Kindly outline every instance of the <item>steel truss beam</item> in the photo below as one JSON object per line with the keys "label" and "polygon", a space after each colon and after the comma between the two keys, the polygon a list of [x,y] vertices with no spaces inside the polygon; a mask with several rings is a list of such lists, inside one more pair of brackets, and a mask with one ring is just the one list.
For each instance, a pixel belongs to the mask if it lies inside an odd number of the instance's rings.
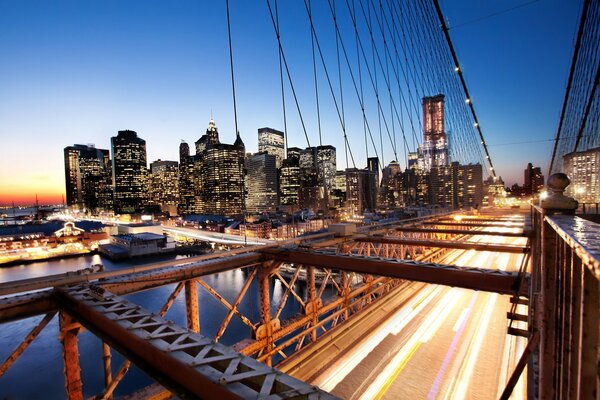
{"label": "steel truss beam", "polygon": [[134,362],[141,368],[175,393],[185,398],[189,397],[203,399],[231,399],[252,398],[279,399],[284,398],[331,399],[335,397],[315,387],[293,378],[196,333],[190,331],[145,310],[97,286],[80,285],[75,287],[56,289],[56,295],[63,308],[86,327]]}
{"label": "steel truss beam", "polygon": [[449,226],[472,227],[478,227],[501,228],[523,228],[525,224],[523,223],[496,222],[480,222],[476,220],[470,221],[459,221],[461,222],[453,221],[429,221],[422,223],[422,225],[431,226]]}
{"label": "steel truss beam", "polygon": [[355,272],[424,282],[506,294],[515,294],[519,286],[519,277],[517,273],[495,270],[455,266],[415,261],[378,258],[350,255],[346,255],[314,251],[310,252],[294,249],[264,249],[263,254],[276,260],[288,263],[300,264]]}
{"label": "steel truss beam", "polygon": [[353,239],[357,242],[363,242],[385,244],[390,244],[427,247],[440,248],[462,249],[482,251],[502,252],[511,253],[516,253],[520,254],[529,252],[529,248],[520,246],[501,245],[489,243],[458,241],[419,240],[417,239],[408,239],[392,237],[368,236],[356,237]]}
{"label": "steel truss beam", "polygon": [[471,235],[503,236],[510,237],[530,237],[533,233],[530,231],[525,230],[516,233],[512,232],[497,232],[493,231],[471,230],[447,229],[433,229],[429,228],[409,227],[399,227],[394,230],[401,232],[412,232],[429,233],[448,234]]}

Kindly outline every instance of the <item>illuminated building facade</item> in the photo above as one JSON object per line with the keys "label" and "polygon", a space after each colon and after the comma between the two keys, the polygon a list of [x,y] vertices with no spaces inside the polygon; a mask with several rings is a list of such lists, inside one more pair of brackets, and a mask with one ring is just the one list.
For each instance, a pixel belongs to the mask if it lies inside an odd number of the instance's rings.
{"label": "illuminated building facade", "polygon": [[220,143],[216,126],[214,121],[211,117],[207,131],[196,143],[195,169],[196,173],[196,211],[207,214],[226,215],[230,216],[241,215],[244,211],[244,199],[245,195],[244,180],[244,164],[245,146],[238,132],[235,142],[231,145]]}
{"label": "illuminated building facade", "polygon": [[179,194],[179,165],[177,161],[164,161],[159,159],[150,164],[149,191],[149,203],[160,206],[161,211],[176,215],[180,197]]}
{"label": "illuminated building facade", "polygon": [[563,158],[564,171],[570,179],[571,183],[566,190],[567,195],[575,198],[581,203],[600,203],[600,146],[586,151],[574,152],[565,155]]}
{"label": "illuminated building facade", "polygon": [[483,177],[481,164],[461,165],[458,162],[454,162],[446,167],[434,167],[431,171],[430,177],[431,181],[430,188],[430,203],[453,209],[461,209],[471,207],[479,208],[482,204],[484,195],[483,190]]}
{"label": "illuminated building facade", "polygon": [[131,213],[141,211],[147,199],[147,178],[146,141],[138,137],[136,132],[129,130],[119,131],[117,136],[111,138],[112,164],[112,169],[114,192],[114,208],[116,213]]}
{"label": "illuminated building facade", "polygon": [[402,175],[399,163],[396,161],[392,161],[383,169],[381,182],[379,203],[381,208],[393,209],[403,205],[402,192]]}
{"label": "illuminated building facade", "polygon": [[375,177],[374,173],[367,168],[363,169],[349,168],[346,171],[346,207],[351,214],[356,215],[360,215],[367,211],[374,211],[376,207],[376,198],[377,192],[374,187]]}
{"label": "illuminated building facade", "polygon": [[423,98],[423,118],[424,142],[422,146],[422,151],[424,164],[424,168],[427,172],[433,167],[440,167],[447,166],[449,162],[448,153],[448,144],[446,134],[444,128],[444,95],[440,94],[435,96]]}
{"label": "illuminated building facade", "polygon": [[187,215],[195,212],[196,195],[195,172],[195,168],[194,157],[190,155],[190,148],[187,142],[181,142],[179,148],[179,153],[180,157],[179,166],[179,203],[178,210],[179,214]]}
{"label": "illuminated building facade", "polygon": [[346,189],[347,191],[346,182],[346,172],[342,170],[343,171],[336,171],[333,184],[331,200],[331,205],[336,208],[343,208],[346,201]]}
{"label": "illuminated building facade", "polygon": [[300,176],[299,157],[294,157],[292,158],[288,158],[284,160],[280,169],[279,178],[279,186],[280,204],[283,206],[293,206],[298,204],[298,199],[300,184]]}
{"label": "illuminated building facade", "polygon": [[275,212],[278,204],[278,185],[277,156],[263,152],[259,152],[246,159],[246,181],[247,195],[246,208],[249,213]]}
{"label": "illuminated building facade", "polygon": [[276,167],[280,168],[285,157],[284,137],[284,133],[280,131],[270,128],[266,127],[258,129],[258,152],[265,152],[276,157]]}
{"label": "illuminated building facade", "polygon": [[108,150],[97,149],[93,146],[75,144],[77,145],[65,147],[64,153],[66,188],[66,197],[67,205],[72,208],[77,210],[94,212],[100,209],[105,209],[107,210],[112,208],[112,186],[110,168],[110,158]]}

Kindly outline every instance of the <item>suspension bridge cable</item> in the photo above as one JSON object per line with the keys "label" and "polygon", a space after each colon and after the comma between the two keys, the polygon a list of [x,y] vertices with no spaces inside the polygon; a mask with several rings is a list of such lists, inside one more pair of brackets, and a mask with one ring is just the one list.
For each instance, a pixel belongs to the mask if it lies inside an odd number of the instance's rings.
{"label": "suspension bridge cable", "polygon": [[319,140],[319,145],[321,146],[323,145],[322,138],[321,124],[320,111],[319,100],[318,81],[316,65],[314,36],[315,36],[312,19],[312,11],[311,0],[308,0],[309,17],[309,21],[311,28],[311,42],[312,58],[314,81],[314,85],[316,102],[317,116],[317,120]]}
{"label": "suspension bridge cable", "polygon": [[589,0],[585,0],[582,11],[575,45],[570,68],[565,94],[562,105],[555,141],[548,172],[548,176],[550,176],[553,167],[557,149],[561,134],[570,93],[579,54],[579,50],[581,45],[581,41],[583,36],[585,22],[588,13],[590,2]]}
{"label": "suspension bridge cable", "polygon": [[313,35],[317,50],[323,67],[330,92],[335,106],[339,121],[341,125],[344,139],[346,145],[348,145],[348,149],[354,166],[355,165],[354,158],[352,151],[349,145],[346,130],[346,124],[339,107],[338,104],[333,86],[326,63],[325,62],[324,55],[320,43],[319,38],[314,26],[312,18],[312,12],[306,0],[304,0],[305,8],[307,12],[309,19],[311,30],[311,34]]}
{"label": "suspension bridge cable", "polygon": [[[282,107],[283,114],[284,132],[284,152],[286,159],[287,157],[288,139],[286,110],[285,95],[283,75],[282,54],[281,50],[279,47],[278,50],[279,70],[281,91]],[[279,21],[278,4],[278,0],[274,0],[275,5],[275,9],[277,30],[280,31]]]}
{"label": "suspension bridge cable", "polygon": [[[339,83],[340,98],[342,119],[342,123],[344,127],[346,126],[345,115],[344,103],[343,92],[342,79],[340,58],[339,47],[339,40],[334,27],[334,31],[336,42],[336,50],[337,68]],[[349,167],[348,158],[348,152],[349,148],[348,141],[345,130],[344,128],[344,143],[345,153],[346,169],[350,168]],[[335,0],[333,0],[333,16],[334,22],[337,18],[336,13]]]}
{"label": "suspension bridge cable", "polygon": [[445,37],[455,65],[466,97],[466,101],[469,106],[473,119],[484,149],[491,172],[492,176],[496,179],[496,173],[493,167],[493,165],[478,119],[472,102],[469,94],[468,89],[461,70],[460,69],[458,59],[451,40],[438,0],[433,0],[441,27]]}
{"label": "suspension bridge cable", "polygon": [[271,5],[270,0],[266,0],[270,15],[272,24],[276,34],[278,45],[285,68],[286,72],[297,110],[301,123],[308,147],[311,147],[310,142],[302,114],[298,100],[289,69],[289,67],[282,46],[281,42],[280,31],[276,23]]}

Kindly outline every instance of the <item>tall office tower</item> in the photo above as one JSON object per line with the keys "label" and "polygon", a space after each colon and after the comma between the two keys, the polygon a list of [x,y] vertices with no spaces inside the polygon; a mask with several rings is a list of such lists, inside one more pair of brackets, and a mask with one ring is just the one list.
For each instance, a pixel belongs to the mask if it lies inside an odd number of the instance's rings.
{"label": "tall office tower", "polygon": [[316,168],[317,164],[316,165],[317,157],[316,158],[317,149],[314,147],[307,147],[299,152],[299,165],[301,169]]}
{"label": "tall office tower", "polygon": [[149,203],[160,207],[162,212],[168,212],[172,215],[177,213],[177,209],[180,197],[179,192],[179,165],[177,161],[164,161],[160,159],[150,164],[149,191]]}
{"label": "tall office tower", "polygon": [[439,94],[434,97],[423,97],[423,116],[424,142],[422,148],[425,170],[428,171],[433,167],[447,166],[449,162],[448,153],[448,144],[446,134],[444,128],[444,95]]}
{"label": "tall office tower", "polygon": [[363,169],[349,168],[346,171],[346,181],[347,185],[346,198],[346,207],[353,215],[360,215],[367,211],[374,211],[376,207],[376,191],[372,189],[375,181],[375,175],[367,168]]}
{"label": "tall office tower", "polygon": [[431,181],[430,188],[430,203],[453,209],[458,209],[472,207],[481,207],[483,200],[483,177],[481,164],[461,165],[457,162],[454,162],[449,165],[444,167],[436,167],[432,168],[430,176]]}
{"label": "tall office tower", "polygon": [[298,197],[300,185],[300,171],[298,158],[288,158],[283,160],[282,167],[280,168],[279,183],[279,188],[280,204],[283,206],[291,206],[288,208],[293,208],[293,206],[298,204]]}
{"label": "tall office tower", "polygon": [[191,214],[195,212],[195,203],[197,187],[195,177],[195,168],[194,157],[190,155],[190,149],[188,143],[181,141],[179,148],[179,154],[180,158],[179,165],[179,202],[178,213],[186,215]]}
{"label": "tall office tower", "polygon": [[340,208],[344,207],[346,200],[346,193],[347,189],[346,184],[346,172],[342,170],[340,171],[336,171],[333,184],[331,200],[332,206],[336,208]]}
{"label": "tall office tower", "polygon": [[330,199],[336,173],[336,147],[329,145],[324,145],[316,147],[316,154],[317,170],[319,185],[321,188],[320,196],[322,200],[322,204],[321,209],[327,209],[330,205]]}
{"label": "tall office tower", "polygon": [[402,202],[401,194],[402,178],[400,166],[397,161],[393,161],[383,169],[382,174],[380,197],[379,204],[384,207],[390,209],[396,208],[400,206]]}
{"label": "tall office tower", "polygon": [[402,175],[402,180],[403,186],[402,195],[404,204],[407,205],[426,206],[430,204],[430,183],[431,181],[429,173],[425,173],[417,169],[406,169]]}
{"label": "tall office tower", "polygon": [[220,143],[218,137],[218,131],[212,118],[211,118],[207,132],[196,143],[197,152],[195,164],[198,178],[201,178],[200,190],[197,194],[196,207],[197,211],[209,214],[226,215],[241,215],[244,211],[244,199],[245,195],[244,178],[244,166],[245,146],[238,132],[235,142],[231,145]]}
{"label": "tall office tower", "polygon": [[277,168],[280,168],[284,158],[285,158],[284,133],[280,131],[270,128],[266,127],[258,129],[258,152],[265,152],[272,155],[276,156],[276,162]]}
{"label": "tall office tower", "polygon": [[276,164],[277,160],[277,156],[264,152],[259,152],[246,159],[246,181],[247,195],[246,208],[249,213],[275,212],[278,204],[278,184],[277,179],[278,173]]}
{"label": "tall office tower", "polygon": [[314,211],[322,209],[322,188],[319,184],[318,174],[316,168],[300,168],[299,179],[299,183],[298,204],[301,209],[310,209]]}
{"label": "tall office tower", "polygon": [[544,177],[541,171],[541,167],[535,167],[530,163],[528,163],[527,167],[524,171],[524,193],[527,195],[531,195],[539,192],[543,188],[544,184]]}
{"label": "tall office tower", "polygon": [[201,154],[209,145],[215,145],[220,143],[219,140],[218,130],[212,117],[209,121],[209,125],[207,129],[205,134],[201,136],[199,140],[195,142],[196,154],[197,155]]}
{"label": "tall office tower", "polygon": [[65,147],[64,152],[66,187],[66,200],[68,206],[81,211],[89,211],[94,212],[100,209],[108,209],[112,208],[112,184],[110,170],[110,159],[108,150],[97,149],[91,145],[77,145]]}
{"label": "tall office tower", "polygon": [[146,141],[138,137],[136,132],[129,130],[123,131],[119,131],[117,136],[111,138],[112,162],[112,169],[114,189],[114,208],[116,213],[128,213],[139,212],[144,207],[147,196],[147,182]]}
{"label": "tall office tower", "polygon": [[303,150],[297,147],[289,147],[287,150],[287,158],[290,159],[296,159],[299,163],[300,155]]}
{"label": "tall office tower", "polygon": [[581,203],[600,203],[600,175],[598,171],[600,170],[600,146],[584,151],[568,153],[563,158],[564,172],[568,175],[571,180],[571,184],[566,188],[566,194],[576,199]]}

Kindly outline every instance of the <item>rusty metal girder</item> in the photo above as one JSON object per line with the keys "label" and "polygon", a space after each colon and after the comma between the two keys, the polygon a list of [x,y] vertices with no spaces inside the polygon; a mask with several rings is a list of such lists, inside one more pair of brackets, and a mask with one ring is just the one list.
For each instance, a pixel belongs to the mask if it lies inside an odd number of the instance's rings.
{"label": "rusty metal girder", "polygon": [[472,230],[446,229],[433,229],[429,228],[409,227],[397,227],[399,228],[394,228],[396,231],[403,232],[437,233],[453,234],[464,235],[480,235],[495,236],[518,237],[530,237],[532,234],[532,232],[528,230],[524,230],[520,232],[500,232],[494,231]]}
{"label": "rusty metal girder", "polygon": [[394,237],[376,236],[358,236],[353,239],[358,242],[363,242],[387,244],[407,245],[412,246],[421,246],[438,248],[469,249],[480,251],[484,251],[501,252],[523,254],[529,252],[529,248],[520,246],[502,245],[489,243],[458,241],[421,240],[413,239],[407,239]]}
{"label": "rusty metal girder", "polygon": [[[150,289],[233,269],[251,266],[261,261],[263,257],[260,253],[252,252],[236,255],[223,255],[222,257],[185,263],[180,262],[176,265],[160,268],[136,267],[142,272],[123,274],[123,271],[109,271],[101,274],[110,274],[111,278],[97,280],[98,274],[82,275],[77,278],[87,282],[96,276],[95,283],[118,295],[133,293]],[[33,316],[48,313],[56,310],[56,305],[52,296],[52,290],[45,290],[43,292],[0,298],[0,323],[8,322]],[[60,281],[52,281],[51,284],[47,282],[44,287],[51,286]],[[7,292],[14,293],[7,288]]]}
{"label": "rusty metal girder", "polygon": [[422,223],[422,225],[429,226],[448,226],[471,227],[478,227],[501,228],[523,228],[525,224],[523,223],[498,222],[479,222],[475,220],[464,222],[466,221],[455,222],[457,221],[427,221]]}
{"label": "rusty metal girder", "polygon": [[276,260],[291,263],[309,265],[325,268],[339,269],[356,272],[424,282],[506,294],[515,294],[518,289],[519,280],[517,273],[495,270],[455,266],[415,261],[377,258],[352,255],[346,255],[322,252],[309,252],[291,249],[265,249],[262,253]]}
{"label": "rusty metal girder", "polygon": [[142,308],[106,291],[92,293],[88,284],[69,288],[57,288],[55,295],[63,308],[91,331],[134,362],[141,368],[175,393],[185,398],[214,399],[233,399],[262,397],[271,399],[288,398],[334,399],[335,397],[315,387],[284,374],[253,359],[236,352],[201,335],[190,331],[147,311]]}

